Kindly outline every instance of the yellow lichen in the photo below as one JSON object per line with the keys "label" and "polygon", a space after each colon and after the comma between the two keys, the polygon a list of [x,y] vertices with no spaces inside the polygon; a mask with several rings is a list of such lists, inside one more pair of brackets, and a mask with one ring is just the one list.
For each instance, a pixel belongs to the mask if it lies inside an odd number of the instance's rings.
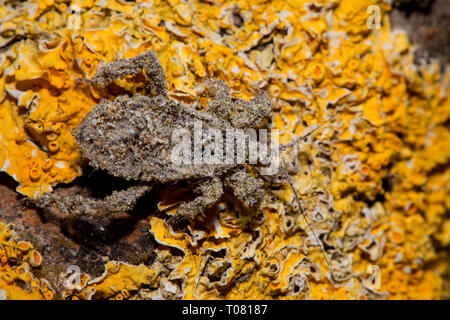
{"label": "yellow lichen", "polygon": [[[7,299],[12,300],[33,300],[52,299],[54,296],[53,289],[47,285],[45,279],[38,279],[33,276],[33,268],[39,266],[42,261],[42,257],[38,251],[32,249],[33,245],[28,242],[16,240],[16,236],[11,230],[9,226],[0,222],[0,288],[3,292],[3,296]],[[46,294],[41,289],[45,288]]]}

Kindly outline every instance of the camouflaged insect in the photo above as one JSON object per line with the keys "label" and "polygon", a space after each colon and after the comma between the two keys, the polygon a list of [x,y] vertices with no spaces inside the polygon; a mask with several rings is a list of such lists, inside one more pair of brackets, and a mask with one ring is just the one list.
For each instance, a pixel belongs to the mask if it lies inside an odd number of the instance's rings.
{"label": "camouflaged insect", "polygon": [[131,210],[138,199],[150,190],[154,184],[168,184],[186,180],[195,182],[197,186],[194,191],[199,196],[192,201],[181,204],[176,215],[192,220],[199,213],[216,204],[221,198],[225,189],[230,189],[236,197],[249,207],[256,207],[264,196],[263,181],[252,176],[243,169],[242,165],[230,164],[179,164],[171,161],[172,135],[177,129],[187,130],[193,135],[195,122],[201,121],[204,147],[212,138],[208,135],[209,129],[216,129],[224,132],[229,129],[243,129],[259,127],[270,115],[272,106],[268,95],[262,91],[249,101],[232,98],[228,88],[223,81],[211,80],[207,82],[207,86],[214,99],[209,104],[206,112],[201,112],[185,104],[167,98],[168,89],[164,70],[153,49],[132,58],[124,59],[102,65],[92,78],[84,81],[90,84],[104,87],[112,83],[115,79],[138,74],[144,69],[148,79],[147,90],[151,95],[118,96],[112,101],[102,99],[86,116],[74,134],[84,156],[92,167],[104,170],[115,176],[136,182],[136,184],[123,191],[114,191],[112,195],[100,200],[79,196],[62,196],[51,193],[45,194],[35,200],[36,205],[43,208],[54,207],[72,216],[95,216],[108,217]]}

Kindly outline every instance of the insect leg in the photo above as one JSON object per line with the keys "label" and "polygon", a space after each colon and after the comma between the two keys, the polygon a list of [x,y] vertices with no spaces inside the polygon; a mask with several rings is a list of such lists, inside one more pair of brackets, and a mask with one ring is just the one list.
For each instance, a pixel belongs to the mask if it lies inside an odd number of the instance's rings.
{"label": "insect leg", "polygon": [[213,206],[219,201],[223,194],[223,187],[222,183],[220,179],[216,177],[198,186],[194,191],[197,192],[201,195],[190,202],[181,204],[177,211],[177,215],[180,215],[192,221],[197,215],[199,213]]}
{"label": "insect leg", "polygon": [[115,79],[122,78],[129,75],[135,75],[139,73],[144,69],[149,81],[149,89],[152,95],[167,95],[168,88],[164,70],[160,62],[156,53],[152,50],[148,50],[148,51],[134,57],[121,59],[99,66],[95,75],[90,79],[82,80],[85,82],[96,85],[106,86],[112,83]]}
{"label": "insect leg", "polygon": [[317,127],[311,130],[311,131],[300,137],[295,138],[295,139],[287,144],[281,145],[280,146],[280,150],[283,151],[290,147],[295,145],[303,140],[313,133],[321,128],[327,123],[330,121],[328,120],[326,120]]}
{"label": "insect leg", "polygon": [[225,179],[225,185],[231,188],[235,196],[240,200],[248,207],[253,208],[257,206],[261,201],[265,193],[263,187],[264,187],[264,183],[261,179],[252,177],[253,176],[242,170],[240,170],[233,173]]}
{"label": "insect leg", "polygon": [[308,227],[311,231],[313,235],[313,236],[320,247],[323,255],[328,266],[330,268],[330,264],[327,256],[322,243],[315,234],[310,222],[302,207],[300,200],[300,198],[294,186],[293,180],[291,176],[287,175],[286,179],[288,183],[294,194],[295,199],[299,206],[299,209]]}
{"label": "insect leg", "polygon": [[234,112],[233,108],[233,104],[229,88],[227,84],[224,81],[216,79],[211,79],[206,82],[206,86],[209,94],[215,99],[208,104],[208,111],[212,112],[218,117],[227,121],[230,121]]}
{"label": "insect leg", "polygon": [[128,212],[132,209],[139,198],[152,189],[152,186],[133,186],[125,190],[115,191],[109,196],[103,199],[97,199],[87,198],[79,195],[67,196],[59,195],[52,193],[43,194],[32,202],[39,207],[44,209],[54,207],[66,214],[77,217],[85,216],[100,217],[110,217],[114,215],[121,214]]}
{"label": "insect leg", "polygon": [[259,90],[253,98],[248,101],[241,99],[237,100],[233,102],[235,112],[231,121],[234,127],[243,129],[259,127],[263,121],[267,119],[272,111],[272,103],[267,92],[263,90]]}
{"label": "insect leg", "polygon": [[265,91],[260,91],[249,101],[241,99],[237,99],[233,101],[228,85],[224,81],[216,79],[211,79],[206,83],[208,92],[213,96],[214,100],[208,104],[208,110],[213,113],[218,117],[232,123],[235,128],[252,128],[259,125],[261,121],[268,117],[272,109],[272,105],[268,95]]}

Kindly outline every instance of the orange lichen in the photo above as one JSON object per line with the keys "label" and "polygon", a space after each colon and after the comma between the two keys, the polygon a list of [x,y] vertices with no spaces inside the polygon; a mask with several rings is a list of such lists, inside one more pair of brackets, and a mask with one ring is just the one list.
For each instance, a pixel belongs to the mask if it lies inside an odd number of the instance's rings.
{"label": "orange lichen", "polygon": [[75,284],[66,282],[64,290],[62,294],[67,297],[71,295],[73,299],[91,299],[96,298],[122,300],[130,297],[131,292],[137,292],[142,286],[153,287],[157,286],[157,276],[154,270],[152,270],[143,265],[135,266],[130,265],[120,262],[109,261],[106,265],[104,275],[93,279],[88,274],[79,274],[79,283]]}
{"label": "orange lichen", "polygon": [[33,267],[39,266],[35,263],[31,263],[30,255],[40,258],[39,264],[43,261],[39,252],[33,249],[33,245],[25,241],[16,241],[16,236],[7,225],[0,222],[0,289],[3,290],[4,298],[12,300],[26,299],[27,300],[31,299],[35,300],[48,299],[53,299],[54,293],[52,289],[46,287],[47,292],[46,296],[41,289],[41,284],[46,282],[43,279],[39,280],[34,277],[32,272]]}

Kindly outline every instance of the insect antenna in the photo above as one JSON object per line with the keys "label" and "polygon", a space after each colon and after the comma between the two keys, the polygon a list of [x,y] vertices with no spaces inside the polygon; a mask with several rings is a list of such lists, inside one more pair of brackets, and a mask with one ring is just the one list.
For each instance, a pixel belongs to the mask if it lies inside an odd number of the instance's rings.
{"label": "insect antenna", "polygon": [[89,179],[94,175],[94,173],[98,171],[98,169],[97,168],[93,168],[93,170],[89,173],[87,177],[86,182],[82,187],[80,191],[79,190],[79,194],[82,194],[84,192],[86,185],[87,182],[88,184]]}
{"label": "insect antenna", "polygon": [[[299,195],[298,195],[297,191],[294,186],[292,178],[289,174],[285,173],[286,180],[292,190],[294,194],[295,199],[299,206],[300,213],[301,213],[308,227],[312,233],[314,238],[320,247],[323,255],[327,264],[329,268],[331,267],[323,245],[316,235],[307,216],[304,211],[301,204]],[[280,151],[284,151],[288,148],[293,146],[300,142],[307,137],[324,126],[324,125],[331,120],[326,120],[315,128],[306,134],[300,137],[295,138],[295,139],[287,144],[280,146]],[[286,170],[286,166],[284,165],[284,169],[282,170]],[[284,161],[281,162],[284,163]]]}
{"label": "insect antenna", "polygon": [[288,175],[286,180],[292,190],[294,194],[295,199],[299,206],[299,209],[308,227],[311,231],[316,241],[319,245],[321,249],[322,253],[329,268],[330,268],[330,264],[323,245],[321,241],[320,242],[314,231],[309,220],[308,220],[307,216],[304,211],[301,204],[300,199],[296,190],[293,184],[292,177]]}
{"label": "insect antenna", "polygon": [[285,151],[286,149],[295,145],[303,140],[313,133],[321,128],[327,123],[331,120],[326,120],[323,122],[317,127],[311,130],[311,131],[300,137],[295,138],[295,139],[287,144],[281,145],[280,144],[280,149],[281,151]]}

